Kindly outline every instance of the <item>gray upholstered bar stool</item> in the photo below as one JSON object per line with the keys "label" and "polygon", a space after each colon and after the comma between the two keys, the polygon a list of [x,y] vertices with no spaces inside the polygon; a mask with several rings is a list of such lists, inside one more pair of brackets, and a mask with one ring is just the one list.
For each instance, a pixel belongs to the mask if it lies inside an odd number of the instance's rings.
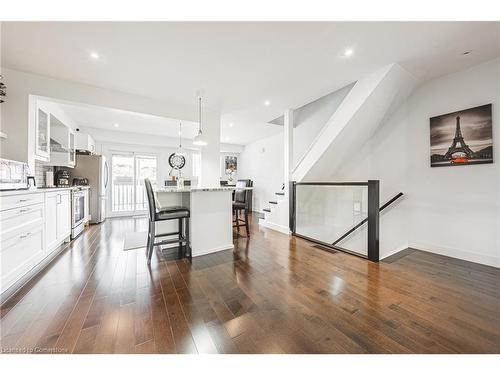
{"label": "gray upholstered bar stool", "polygon": [[[184,256],[191,256],[189,237],[189,222],[190,212],[188,208],[180,206],[173,206],[157,208],[155,196],[151,183],[149,179],[144,179],[147,194],[149,209],[149,227],[147,245],[147,254],[148,264],[150,264],[154,247],[173,243],[179,243],[179,246],[184,245]],[[178,220],[178,232],[175,232],[156,234],[156,222],[167,220]],[[175,236],[175,235],[179,237],[172,239],[167,239],[156,242],[156,238],[162,237]]]}

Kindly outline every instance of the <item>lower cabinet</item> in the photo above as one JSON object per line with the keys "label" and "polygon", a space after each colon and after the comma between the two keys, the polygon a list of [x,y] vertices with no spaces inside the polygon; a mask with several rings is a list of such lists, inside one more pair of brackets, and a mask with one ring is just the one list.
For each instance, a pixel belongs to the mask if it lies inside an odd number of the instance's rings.
{"label": "lower cabinet", "polygon": [[16,231],[11,231],[6,239],[2,237],[1,248],[1,271],[2,291],[7,288],[28,272],[45,257],[43,235],[43,225],[32,225],[24,226]]}
{"label": "lower cabinet", "polygon": [[69,190],[59,190],[52,192],[35,192],[24,194],[15,193],[9,194],[2,193],[0,197],[0,277],[0,291],[3,300],[3,293],[23,278],[46,258],[63,242],[71,235],[71,195]]}
{"label": "lower cabinet", "polygon": [[46,217],[45,223],[46,243],[46,253],[48,254],[71,234],[71,199],[69,191],[59,191],[57,192],[46,193],[45,205]]}

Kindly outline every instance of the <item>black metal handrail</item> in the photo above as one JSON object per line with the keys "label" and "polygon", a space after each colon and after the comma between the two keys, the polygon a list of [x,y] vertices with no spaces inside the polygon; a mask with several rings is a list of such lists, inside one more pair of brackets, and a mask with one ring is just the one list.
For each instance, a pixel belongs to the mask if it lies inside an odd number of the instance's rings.
{"label": "black metal handrail", "polygon": [[[336,240],[332,243],[332,245],[336,245],[355,231],[368,221],[368,217],[364,219],[359,223],[350,229]],[[379,212],[381,212],[390,205],[404,195],[402,192],[400,192],[383,205],[380,207]]]}

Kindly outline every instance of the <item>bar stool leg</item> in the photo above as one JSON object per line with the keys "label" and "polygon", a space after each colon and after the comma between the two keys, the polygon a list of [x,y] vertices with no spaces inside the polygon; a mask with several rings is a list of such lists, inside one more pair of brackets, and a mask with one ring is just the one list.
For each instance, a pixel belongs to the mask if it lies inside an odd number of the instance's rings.
{"label": "bar stool leg", "polygon": [[154,247],[155,239],[155,222],[151,222],[150,229],[150,240],[149,247],[148,262],[148,266],[151,262],[151,260]]}
{"label": "bar stool leg", "polygon": [[189,232],[190,226],[190,219],[191,218],[187,217],[184,219],[186,220],[185,231],[186,235],[185,236],[185,254],[187,257],[191,257],[190,237],[190,230]]}
{"label": "bar stool leg", "polygon": [[244,211],[245,225],[246,229],[247,237],[250,237],[249,227],[248,218],[248,211],[246,208]]}
{"label": "bar stool leg", "polygon": [[239,209],[236,209],[236,215],[237,231],[239,235],[240,232],[240,213]]}
{"label": "bar stool leg", "polygon": [[151,226],[152,224],[150,219],[148,222],[148,234],[146,250],[146,255],[147,259],[149,257],[149,253],[151,237]]}

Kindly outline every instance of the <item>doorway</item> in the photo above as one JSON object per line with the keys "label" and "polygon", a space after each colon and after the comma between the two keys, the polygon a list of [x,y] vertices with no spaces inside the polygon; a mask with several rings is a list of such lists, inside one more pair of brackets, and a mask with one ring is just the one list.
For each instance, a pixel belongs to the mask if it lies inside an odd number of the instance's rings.
{"label": "doorway", "polygon": [[142,153],[112,152],[111,161],[111,214],[114,216],[121,216],[145,214],[147,211],[148,205],[144,183],[144,178],[149,178],[154,188],[156,187],[157,179],[157,156],[155,155]]}

